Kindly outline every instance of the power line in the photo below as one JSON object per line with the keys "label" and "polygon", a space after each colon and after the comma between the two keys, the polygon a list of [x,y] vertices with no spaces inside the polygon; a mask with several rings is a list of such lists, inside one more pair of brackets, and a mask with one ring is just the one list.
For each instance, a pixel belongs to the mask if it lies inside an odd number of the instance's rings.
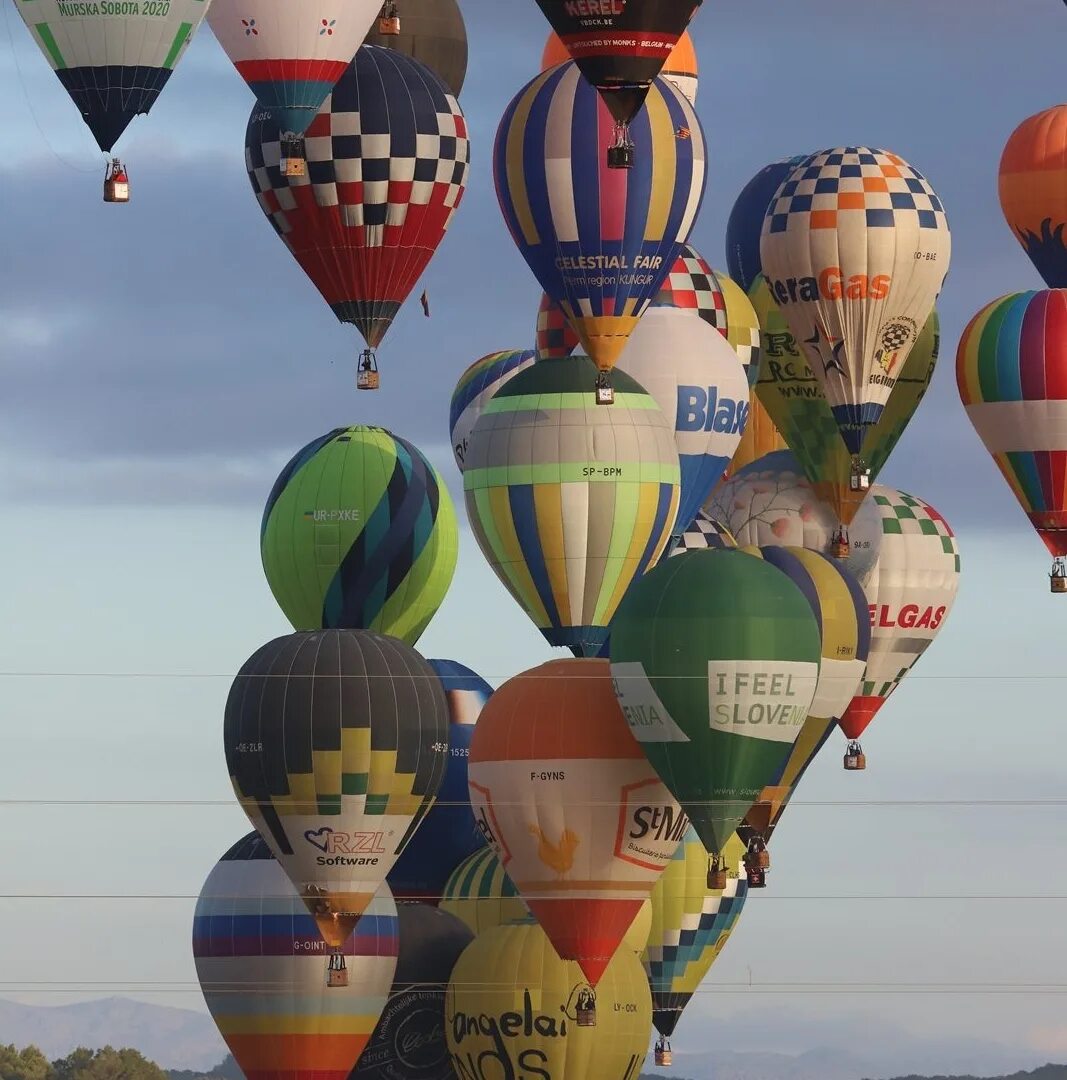
{"label": "power line", "polygon": [[[800,807],[846,808],[861,807],[909,807],[926,808],[949,807],[984,807],[1017,808],[1054,807],[1067,806],[1067,797],[1054,797],[1045,799],[894,799],[790,800],[787,808]],[[236,807],[240,805],[236,799],[29,799],[9,798],[0,800],[0,807],[214,807]],[[722,799],[718,800],[686,800],[686,806],[717,806],[745,802],[745,800]],[[568,806],[573,808],[601,806],[616,808],[618,802],[606,800],[602,802],[569,801]],[[434,807],[451,808],[470,807],[470,803],[462,800],[434,800]],[[494,806],[526,806],[526,802],[494,799]],[[287,801],[286,807],[306,809],[310,813],[317,813],[317,804],[306,806]]]}
{"label": "power line", "polygon": [[[760,893],[759,902],[767,900],[813,901],[991,901],[1017,903],[1031,901],[1067,901],[1067,894],[907,894],[901,893],[871,894],[781,894],[769,891]],[[126,893],[0,893],[0,901],[78,900],[83,901],[178,901],[199,900],[199,894],[187,893],[158,893],[148,894]],[[496,902],[506,898],[496,896],[484,897],[463,895],[453,897],[433,896],[432,899],[465,903]],[[247,894],[232,894],[212,893],[211,900],[248,900]],[[293,894],[258,894],[257,899],[293,900]],[[570,894],[539,893],[539,899],[572,899]],[[398,888],[395,899],[404,901],[404,894]],[[419,901],[431,898],[420,894]]]}

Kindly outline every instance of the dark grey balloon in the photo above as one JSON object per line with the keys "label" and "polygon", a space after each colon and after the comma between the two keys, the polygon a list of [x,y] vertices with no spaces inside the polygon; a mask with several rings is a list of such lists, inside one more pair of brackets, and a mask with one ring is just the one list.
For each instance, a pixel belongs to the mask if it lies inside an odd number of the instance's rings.
{"label": "dark grey balloon", "polygon": [[376,21],[364,43],[397,50],[425,64],[439,76],[453,95],[458,97],[464,81],[467,67],[468,48],[465,24],[456,0],[396,0],[397,12],[400,19],[400,34],[395,36],[379,34]]}

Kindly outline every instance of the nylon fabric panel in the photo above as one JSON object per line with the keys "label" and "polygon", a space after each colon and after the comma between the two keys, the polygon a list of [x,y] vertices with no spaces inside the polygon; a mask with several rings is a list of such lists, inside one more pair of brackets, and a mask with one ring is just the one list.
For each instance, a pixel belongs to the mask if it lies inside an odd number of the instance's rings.
{"label": "nylon fabric panel", "polygon": [[531,365],[537,356],[533,350],[508,350],[489,354],[477,361],[467,369],[458,381],[451,400],[449,422],[453,451],[458,468],[463,471],[471,433],[475,423],[496,390],[512,377]]}
{"label": "nylon fabric panel", "polygon": [[530,918],[529,910],[491,847],[486,847],[460,864],[446,883],[440,908],[462,920],[476,935],[500,925]]}
{"label": "nylon fabric panel", "polygon": [[458,97],[464,82],[468,60],[468,43],[465,25],[457,0],[422,0],[415,6],[408,5],[403,9],[399,35],[381,35],[373,24],[363,43],[396,50],[418,61],[435,72],[452,94]]}
{"label": "nylon fabric panel", "polygon": [[243,1073],[251,1080],[292,1080],[295,1075],[314,1075],[326,1080],[344,1080],[358,1059],[384,1007],[396,969],[398,949],[398,912],[388,889],[382,888],[341,948],[349,975],[348,986],[326,988],[326,948],[314,921],[264,842],[253,833],[228,852],[208,876],[197,902],[193,920],[192,950],[206,1005]]}
{"label": "nylon fabric panel", "polygon": [[849,453],[860,454],[867,429],[878,421],[903,364],[935,302],[948,268],[951,248],[950,235],[942,204],[924,176],[895,154],[865,147],[845,147],[813,154],[790,173],[767,209],[761,240],[761,261],[772,292],[799,345],[803,345],[816,380],[822,387]]}
{"label": "nylon fabric panel", "polygon": [[234,793],[315,916],[326,941],[334,946],[343,941],[394,863],[420,817],[431,806],[444,775],[447,745],[447,706],[442,688],[430,665],[401,641],[364,631],[330,630],[289,635],[264,645],[242,667],[232,686],[226,707],[224,742]]}
{"label": "nylon fabric panel", "polygon": [[246,133],[246,171],[263,212],[339,320],[356,325],[371,349],[379,345],[397,313],[436,250],[462,198],[470,168],[466,121],[456,100],[431,70],[399,52],[363,45],[356,54],[305,132],[307,176],[285,178],[279,170],[280,134],[278,121],[269,110],[253,110]]}

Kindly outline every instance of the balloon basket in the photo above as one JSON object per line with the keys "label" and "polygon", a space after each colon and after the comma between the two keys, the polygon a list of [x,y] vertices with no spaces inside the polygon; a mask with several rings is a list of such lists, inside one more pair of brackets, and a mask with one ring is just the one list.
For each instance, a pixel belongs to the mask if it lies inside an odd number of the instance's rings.
{"label": "balloon basket", "polygon": [[400,18],[395,17],[383,17],[378,20],[378,33],[382,36],[398,36],[400,33]]}
{"label": "balloon basket", "polygon": [[303,138],[291,134],[282,136],[280,143],[279,169],[284,177],[302,177],[306,175],[305,147]]}
{"label": "balloon basket", "polygon": [[607,148],[607,166],[611,169],[633,169],[635,152],[633,145],[618,145]]}
{"label": "balloon basket", "polygon": [[753,864],[746,866],[746,874],[747,884],[749,888],[766,888],[766,871]]}
{"label": "balloon basket", "polygon": [[579,1007],[576,1011],[576,1023],[578,1027],[585,1028],[596,1026],[596,1011],[595,1006]]}
{"label": "balloon basket", "polygon": [[615,400],[613,388],[611,386],[606,372],[598,372],[595,387],[595,400],[597,405],[613,405]]}
{"label": "balloon basket", "polygon": [[671,1066],[673,1060],[672,1051],[669,1044],[661,1041],[656,1044],[654,1054],[655,1065],[661,1067]]}
{"label": "balloon basket", "polygon": [[866,767],[866,758],[858,742],[850,742],[846,750],[843,761],[845,771],[863,771]]}
{"label": "balloon basket", "polygon": [[122,163],[118,158],[113,158],[106,168],[103,192],[103,201],[107,203],[128,203],[130,196],[128,176]]}
{"label": "balloon basket", "polygon": [[723,868],[708,871],[706,883],[708,890],[721,892],[726,889],[728,881],[727,871]]}
{"label": "balloon basket", "polygon": [[356,381],[357,390],[378,390],[380,386],[380,377],[374,354],[370,349],[365,349],[360,357]]}
{"label": "balloon basket", "polygon": [[349,976],[343,954],[333,954],[328,958],[326,976],[326,985],[328,988],[349,987]]}
{"label": "balloon basket", "polygon": [[1067,593],[1067,577],[1054,574],[1050,576],[1050,591],[1053,593]]}

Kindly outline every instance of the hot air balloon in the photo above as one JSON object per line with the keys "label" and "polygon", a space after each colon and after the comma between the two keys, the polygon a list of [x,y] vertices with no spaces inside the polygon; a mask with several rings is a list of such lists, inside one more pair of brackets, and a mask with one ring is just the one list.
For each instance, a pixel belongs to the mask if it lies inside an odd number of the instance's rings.
{"label": "hot air balloon", "polygon": [[335,429],[301,449],[282,470],[267,500],[261,527],[261,557],[270,590],[296,630],[351,628],[377,630],[414,645],[444,599],[452,579],[458,555],[458,526],[448,489],[424,455],[409,442],[382,428],[362,426]]}
{"label": "hot air balloon", "polygon": [[577,963],[559,958],[540,926],[531,921],[491,929],[479,935],[461,956],[454,969],[446,997],[446,1034],[455,1075],[466,1080],[499,1080],[506,1077],[550,1077],[554,1080],[586,1080],[591,1077],[636,1078],[645,1057],[651,1028],[651,1003],[647,979],[635,953],[620,949],[604,973],[600,987],[600,1019],[595,1026],[589,1024],[586,998],[589,988]]}
{"label": "hot air balloon", "polygon": [[1055,289],[1010,294],[988,304],[972,319],[961,339],[957,354],[957,383],[968,417],[1054,560],[1050,581],[1053,592],[1067,592],[1067,470],[1063,467],[1067,456],[1067,290]]}
{"label": "hot air balloon", "polygon": [[553,660],[504,682],[486,705],[472,739],[469,769],[471,800],[489,842],[561,958],[577,960],[591,987],[595,987],[689,823],[656,775],[616,704],[607,661],[592,659]]}
{"label": "hot air balloon", "polygon": [[387,888],[382,888],[336,952],[329,952],[308,912],[265,842],[254,832],[233,846],[212,870],[201,891],[194,913],[192,945],[198,979],[208,1008],[243,1075],[250,1080],[275,1080],[283,1076],[314,1076],[329,1080],[345,1080],[362,1052],[385,1005],[397,964],[398,942],[397,909]]}
{"label": "hot air balloon", "polygon": [[788,448],[786,441],[763,405],[759,397],[754,394],[750,398],[748,418],[742,438],[724,473],[725,480],[752,462],[769,453]]}
{"label": "hot air balloon", "polygon": [[470,856],[453,872],[444,888],[440,908],[460,919],[476,935],[495,927],[530,918],[529,910],[511,879],[503,868],[493,848],[486,846]]}
{"label": "hot air balloon", "polygon": [[537,359],[562,359],[572,354],[582,343],[570,325],[560,306],[547,293],[543,293],[537,316],[535,336],[535,351]]}
{"label": "hot air balloon", "polygon": [[[665,61],[659,76],[671,83],[694,105],[698,88],[698,64],[694,46],[689,33],[684,31]],[[567,48],[554,32],[550,32],[543,51],[540,71],[544,71],[569,61],[571,56]]]}
{"label": "hot air balloon", "polygon": [[466,29],[457,0],[386,0],[377,23],[366,36],[364,43],[392,49],[417,60],[435,73],[454,96],[459,97],[465,77],[468,59],[468,45]]}
{"label": "hot air balloon", "polygon": [[475,423],[484,410],[485,406],[499,388],[512,377],[531,365],[536,358],[532,350],[507,350],[488,354],[469,367],[458,380],[451,401],[449,422],[453,451],[459,470],[463,471],[469,444],[469,437]]}
{"label": "hot air balloon", "polygon": [[805,160],[805,155],[780,160],[765,166],[747,183],[738,196],[731,210],[726,228],[726,259],[729,274],[745,292],[749,292],[755,280],[761,273],[760,241],[764,218],[771,202],[782,183],[786,181],[795,168]]}
{"label": "hot air balloon", "polygon": [[287,175],[304,176],[304,146],[302,138],[323,103],[343,75],[378,13],[380,0],[321,0],[313,11],[278,0],[211,0],[207,18],[215,37],[257,99],[257,109],[270,110],[281,144],[281,169]]}
{"label": "hot air balloon", "polygon": [[735,549],[694,551],[681,558],[665,560],[632,586],[612,623],[611,668],[615,691],[627,720],[653,766],[691,820],[720,873],[724,845],[788,757],[806,719],[816,689],[820,655],[820,628],[801,589],[776,567]]}
{"label": "hot air balloon", "polygon": [[608,374],[646,306],[659,289],[692,226],[702,198],[705,182],[705,141],[693,107],[671,84],[657,81],[631,131],[641,152],[636,167],[626,172],[607,171],[600,153],[611,139],[611,122],[604,104],[571,63],[538,75],[512,99],[498,128],[494,150],[494,176],[499,203],[513,239],[545,292],[558,302],[600,372],[598,401],[611,403]]}
{"label": "hot air balloon", "polygon": [[469,146],[465,119],[457,102],[431,70],[403,53],[362,45],[307,130],[305,138],[308,176],[285,176],[280,169],[280,122],[270,110],[253,109],[246,132],[245,155],[247,172],[263,213],[339,320],[356,326],[367,344],[358,364],[357,388],[371,390],[379,386],[375,351],[440,243],[464,192],[469,168]]}
{"label": "hot air balloon", "polygon": [[804,593],[819,624],[822,645],[818,680],[809,713],[786,761],[767,784],[737,830],[740,837],[757,856],[769,840],[796,787],[856,694],[869,656],[871,632],[867,599],[857,580],[827,555],[802,548],[766,546],[741,548],[744,552],[764,559],[786,574]]}
{"label": "hot air balloon", "polygon": [[311,911],[327,945],[340,948],[434,800],[445,773],[448,743],[448,710],[442,686],[429,664],[414,650],[398,640],[365,630],[329,630],[291,634],[266,643],[243,664],[231,687],[225,709],[224,742],[231,782],[242,807]]}
{"label": "hot air balloon", "polygon": [[473,429],[464,483],[468,518],[481,551],[498,577],[552,645],[569,647],[578,655],[594,655],[607,639],[608,626],[627,587],[660,557],[670,537],[679,504],[679,465],[670,424],[650,395],[626,374],[616,374],[617,401],[611,410],[596,408],[586,389],[595,369],[587,357],[539,361],[500,388]]}
{"label": "hot air balloon", "polygon": [[397,965],[391,992],[377,1025],[349,1080],[456,1080],[450,1061],[445,1033],[445,998],[450,977],[457,961],[474,936],[459,919],[420,903],[398,902],[399,943]]}
{"label": "hot air balloon", "polygon": [[1067,218],[1067,105],[1061,104],[1025,119],[1009,137],[1000,162],[999,179],[1000,202],[1006,221],[1049,289],[1067,288],[1067,247],[1064,237]]}
{"label": "hot air balloon", "polygon": [[[108,155],[135,115],[148,113],[187,48],[209,7],[203,0],[144,0],[134,3],[68,3],[63,0],[16,0],[16,7],[52,69],[82,115],[101,151]],[[128,173],[119,159],[113,157],[105,171],[104,202],[129,202]]]}
{"label": "hot air balloon", "polygon": [[811,155],[793,170],[767,209],[761,241],[762,264],[770,289],[798,343],[804,347],[813,373],[824,393],[851,458],[851,482],[858,492],[870,487],[869,465],[862,456],[865,434],[877,423],[891,395],[903,365],[932,310],[948,268],[951,246],[949,230],[942,204],[925,178],[895,153],[863,147],[843,147]]}
{"label": "hot air balloon", "polygon": [[397,900],[417,900],[436,906],[451,874],[469,855],[485,847],[485,839],[476,822],[469,803],[467,759],[474,727],[482,708],[493,692],[491,686],[469,668],[453,660],[429,660],[444,689],[449,707],[448,765],[436,801],[389,873],[387,880]]}
{"label": "hot air balloon", "polygon": [[[837,436],[837,424],[824,394],[763,278],[758,277],[752,291],[753,304],[763,329],[763,358],[756,396],[801,463],[819,498],[833,509],[843,528],[837,531],[842,548],[847,547],[848,529],[869,491],[853,489],[850,454]],[[861,451],[872,481],[878,476],[926,393],[941,348],[939,321],[936,309],[930,316],[902,366],[893,391],[877,423],[866,432]],[[766,453],[781,447],[768,447]]]}
{"label": "hot air balloon", "polygon": [[653,1023],[660,1036],[655,1047],[655,1064],[665,1066],[672,1064],[670,1039],[685,1008],[728,941],[747,898],[748,886],[740,865],[746,848],[736,835],[727,842],[723,857],[728,868],[725,888],[709,889],[707,879],[708,853],[691,827],[653,888],[651,900],[652,926],[642,958],[652,994]]}
{"label": "hot air balloon", "polygon": [[717,488],[706,505],[706,511],[730,530],[739,544],[760,547],[770,545],[800,547],[840,557],[841,564],[862,584],[871,571],[881,530],[878,514],[867,498],[861,505],[852,524],[852,543],[845,553],[835,549],[839,529],[836,515],[820,498],[794,454],[787,450],[768,454],[740,470]]}
{"label": "hot air balloon", "polygon": [[702,0],[630,0],[623,4],[574,3],[569,0],[537,0],[539,6],[587,82],[597,90],[614,120],[612,143],[606,148],[605,161],[611,169],[633,168],[637,148],[630,137],[630,125],[650,96],[654,82],[661,73]]}
{"label": "hot air balloon", "polygon": [[648,310],[632,334],[617,363],[616,370],[628,374],[649,392],[672,425],[680,468],[680,500],[673,535],[679,539],[719,481],[742,438],[749,414],[749,388],[744,369],[724,337],[706,322],[680,309],[660,308]]}
{"label": "hot air balloon", "polygon": [[736,541],[727,528],[711,517],[702,509],[691,524],[682,535],[680,540],[669,553],[671,557],[683,554],[688,551],[710,548],[736,547]]}
{"label": "hot air balloon", "polygon": [[933,507],[919,499],[883,485],[873,487],[870,501],[880,516],[881,538],[871,573],[861,583],[869,605],[872,631],[869,655],[860,688],[838,723],[849,742],[844,762],[848,770],[864,769],[866,762],[858,738],[937,635],[951,609],[958,589],[960,562],[957,541],[948,523]]}

